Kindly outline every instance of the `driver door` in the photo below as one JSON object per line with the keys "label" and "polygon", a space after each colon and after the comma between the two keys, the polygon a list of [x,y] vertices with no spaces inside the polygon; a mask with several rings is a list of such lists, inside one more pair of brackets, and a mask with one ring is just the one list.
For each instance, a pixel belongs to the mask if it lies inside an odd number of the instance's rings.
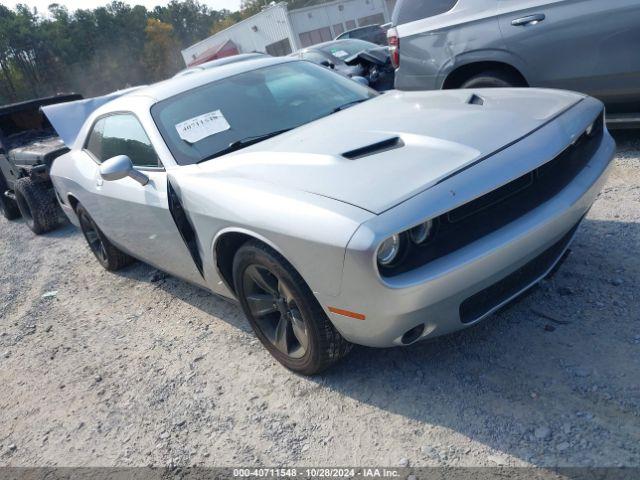
{"label": "driver door", "polygon": [[[182,239],[169,209],[167,186],[167,175],[144,129],[135,115],[128,113],[118,113],[99,118],[89,135],[85,151],[96,161],[94,199],[86,206],[97,225],[115,245],[136,257],[163,270],[197,284],[204,285],[204,281]],[[104,181],[99,172],[99,163],[118,155],[128,155],[135,168],[149,177],[149,183],[144,186],[129,177],[114,181]]]}

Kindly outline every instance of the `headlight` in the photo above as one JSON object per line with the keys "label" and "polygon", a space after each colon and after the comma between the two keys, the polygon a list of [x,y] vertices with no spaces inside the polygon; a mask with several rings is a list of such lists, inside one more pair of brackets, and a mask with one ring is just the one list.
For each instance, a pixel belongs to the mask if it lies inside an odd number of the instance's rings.
{"label": "headlight", "polygon": [[380,265],[387,266],[391,264],[397,258],[400,251],[400,244],[401,246],[400,237],[398,234],[394,234],[394,235],[386,239],[379,247],[377,253],[377,259]]}
{"label": "headlight", "polygon": [[378,266],[386,270],[394,268],[414,252],[433,238],[437,229],[437,222],[433,220],[428,220],[412,228],[386,238],[378,247],[376,254]]}
{"label": "headlight", "polygon": [[588,126],[585,132],[587,136],[592,137],[600,132],[606,123],[605,114],[604,110],[592,124]]}
{"label": "headlight", "polygon": [[432,233],[433,229],[433,221],[429,220],[413,228],[409,231],[409,236],[412,242],[416,244],[421,244],[428,240]]}
{"label": "headlight", "polygon": [[596,125],[595,121],[594,123],[593,123],[587,127],[586,132],[586,134],[591,137],[595,129]]}

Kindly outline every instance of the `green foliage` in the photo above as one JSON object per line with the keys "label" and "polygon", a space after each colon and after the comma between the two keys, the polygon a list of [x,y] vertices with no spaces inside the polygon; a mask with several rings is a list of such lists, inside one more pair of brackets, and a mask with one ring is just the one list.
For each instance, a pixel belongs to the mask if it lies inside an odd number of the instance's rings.
{"label": "green foliage", "polygon": [[24,5],[18,5],[14,11],[0,4],[0,104],[64,92],[78,92],[88,96],[95,96],[132,85],[145,84],[168,77],[184,67],[180,54],[181,49],[207,37],[216,22],[231,15],[228,10],[214,11],[194,0],[173,0],[168,4],[149,11],[143,6],[131,6],[119,0],[93,10],[83,9],[72,12],[56,3],[50,5],[48,15],[42,15]]}
{"label": "green foliage", "polygon": [[213,24],[231,13],[228,10],[218,11],[209,10],[206,6],[202,5],[195,0],[184,0],[182,1],[172,0],[168,5],[163,7],[157,6],[150,14],[150,16],[172,26],[177,40],[184,47],[191,45],[207,37]]}
{"label": "green foliage", "polygon": [[[132,6],[117,0],[104,7],[69,12],[65,7],[54,3],[50,5],[48,15],[42,15],[25,5],[18,5],[14,11],[0,4],[0,104],[64,92],[77,92],[87,96],[99,95],[129,86],[150,83],[170,76],[183,67],[180,50],[215,33],[257,13],[270,4],[271,0],[243,0],[241,10],[237,12],[211,10],[196,0],[173,0],[165,6],[157,6],[151,11],[140,5]],[[288,0],[288,9],[294,9],[324,3],[328,0]]]}
{"label": "green foliage", "polygon": [[143,59],[146,70],[152,77],[155,82],[165,77],[167,72],[172,72],[179,68],[181,60],[178,54],[179,48],[174,33],[174,29],[172,25],[153,18],[148,18],[145,30],[147,40],[144,47]]}

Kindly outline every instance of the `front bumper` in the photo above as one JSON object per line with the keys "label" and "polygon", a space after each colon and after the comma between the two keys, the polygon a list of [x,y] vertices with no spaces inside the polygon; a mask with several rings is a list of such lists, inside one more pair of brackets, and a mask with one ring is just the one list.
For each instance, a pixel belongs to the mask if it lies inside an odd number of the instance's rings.
{"label": "front bumper", "polygon": [[[357,320],[327,311],[335,326],[346,339],[354,343],[375,347],[403,346],[402,336],[415,327],[424,325],[424,329],[417,340],[446,334],[475,324],[540,280],[556,265],[568,247],[578,225],[595,201],[605,182],[615,151],[615,143],[606,130],[599,146],[583,170],[557,195],[516,220],[460,249],[414,270],[392,278],[383,278],[377,275],[374,262],[372,231],[382,231],[381,224],[413,225],[419,222],[416,212],[425,211],[425,205],[440,205],[441,212],[452,206],[444,207],[442,200],[448,192],[460,192],[493,182],[497,185],[504,183],[508,175],[516,178],[519,172],[534,168],[555,157],[569,142],[573,135],[584,130],[597,113],[596,103],[586,101],[570,115],[562,117],[533,135],[473,168],[450,178],[440,190],[436,187],[376,218],[374,224],[360,229],[351,241],[346,254],[341,297],[325,300],[342,309],[362,313],[367,319]],[[513,168],[513,158],[519,158],[518,173]]]}

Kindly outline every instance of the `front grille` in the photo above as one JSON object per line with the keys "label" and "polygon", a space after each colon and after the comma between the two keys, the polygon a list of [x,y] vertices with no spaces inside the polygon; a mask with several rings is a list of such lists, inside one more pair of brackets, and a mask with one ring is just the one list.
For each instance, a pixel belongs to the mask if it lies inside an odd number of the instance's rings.
{"label": "front grille", "polygon": [[570,242],[578,226],[578,224],[558,242],[522,267],[498,282],[466,299],[460,306],[460,318],[463,323],[471,323],[485,315],[497,306],[505,302],[525,289],[548,272],[560,257]]}
{"label": "front grille", "polygon": [[596,152],[603,138],[604,127],[603,114],[601,114],[591,135],[584,134],[575,142],[555,158],[536,169],[506,184],[499,188],[442,215],[434,220],[436,232],[432,241],[420,246],[410,244],[402,261],[389,268],[380,268],[380,273],[386,277],[393,277],[417,268],[431,261],[454,252],[495,231],[516,220],[552,198],[568,185],[583,169]]}

